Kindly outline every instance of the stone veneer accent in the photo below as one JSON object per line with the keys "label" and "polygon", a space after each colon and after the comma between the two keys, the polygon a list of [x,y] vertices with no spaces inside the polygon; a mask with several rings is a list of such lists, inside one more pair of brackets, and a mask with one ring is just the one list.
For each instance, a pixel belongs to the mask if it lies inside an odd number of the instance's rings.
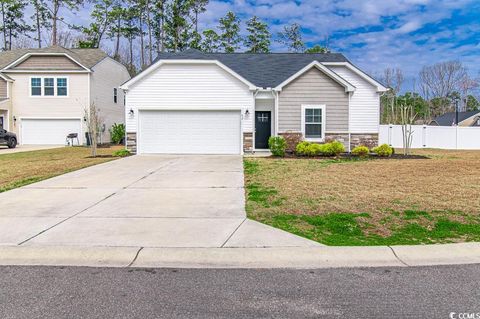
{"label": "stone veneer accent", "polygon": [[371,148],[378,146],[379,137],[379,133],[360,133],[356,134],[351,134],[351,147],[352,149],[357,146],[362,145]]}
{"label": "stone veneer accent", "polygon": [[287,145],[286,152],[290,153],[294,153],[296,149],[296,147],[303,139],[303,133],[299,132],[290,131],[288,132],[279,133],[280,136],[284,137]]}
{"label": "stone veneer accent", "polygon": [[136,154],[137,150],[137,133],[133,132],[127,132],[127,136],[126,145],[127,150],[131,152],[132,154]]}
{"label": "stone veneer accent", "polygon": [[244,132],[243,135],[243,148],[244,152],[253,152],[253,133],[251,132]]}
{"label": "stone veneer accent", "polygon": [[344,144],[346,150],[348,151],[348,148],[349,138],[348,134],[334,133],[325,133],[325,142],[328,143],[336,140]]}

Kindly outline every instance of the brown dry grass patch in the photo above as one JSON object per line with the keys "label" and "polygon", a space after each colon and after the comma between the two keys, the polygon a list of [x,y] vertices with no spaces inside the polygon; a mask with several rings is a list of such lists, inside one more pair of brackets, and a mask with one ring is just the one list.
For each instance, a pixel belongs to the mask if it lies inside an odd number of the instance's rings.
{"label": "brown dry grass patch", "polygon": [[277,205],[259,205],[254,202],[247,203],[247,209],[250,216],[260,220],[267,220],[273,216],[283,215],[316,216],[332,213],[366,213],[370,216],[363,221],[360,217],[359,222],[364,225],[364,234],[371,233],[382,236],[389,236],[394,228],[409,224],[404,217],[405,211],[428,212],[428,218],[420,216],[415,219],[418,224],[428,229],[433,228],[437,219],[446,216],[451,220],[461,222],[476,220],[480,217],[480,151],[453,151],[428,149],[414,151],[415,154],[428,156],[428,159],[371,159],[367,160],[283,159],[266,158],[248,159],[256,168],[254,173],[246,174],[247,191],[249,185],[260,185],[265,188],[276,190]]}
{"label": "brown dry grass patch", "polygon": [[114,157],[105,157],[112,154],[113,152],[122,148],[120,145],[108,148],[98,148],[98,154],[101,157],[93,158],[90,157],[90,149],[83,147],[69,147],[10,154],[0,154],[0,168],[0,192],[59,175],[90,166],[116,159]]}

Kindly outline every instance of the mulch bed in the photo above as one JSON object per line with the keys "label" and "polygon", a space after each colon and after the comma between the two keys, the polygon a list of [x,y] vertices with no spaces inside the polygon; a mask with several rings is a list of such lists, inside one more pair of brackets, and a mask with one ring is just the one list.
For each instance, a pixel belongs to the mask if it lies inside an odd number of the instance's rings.
{"label": "mulch bed", "polygon": [[[298,156],[293,153],[286,153],[284,158],[295,159],[361,159],[361,157],[348,153],[341,154],[335,157],[321,156],[308,157],[306,156]],[[374,154],[372,154],[367,157],[362,158],[365,159],[379,159],[383,160],[398,159],[430,159],[429,157],[422,155],[412,155],[394,154],[389,157],[380,157]],[[268,158],[277,158],[279,157],[271,156]]]}

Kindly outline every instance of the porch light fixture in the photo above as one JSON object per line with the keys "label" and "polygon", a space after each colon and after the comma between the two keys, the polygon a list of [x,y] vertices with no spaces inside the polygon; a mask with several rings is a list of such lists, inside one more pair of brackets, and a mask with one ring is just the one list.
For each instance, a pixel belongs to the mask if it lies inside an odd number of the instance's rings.
{"label": "porch light fixture", "polygon": [[129,115],[132,116],[134,115],[134,110],[131,108],[129,111]]}
{"label": "porch light fixture", "polygon": [[15,116],[13,116],[13,121],[16,122],[17,120]]}
{"label": "porch light fixture", "polygon": [[83,120],[85,122],[87,122],[87,119],[84,115]]}
{"label": "porch light fixture", "polygon": [[245,114],[247,116],[250,114],[249,109],[246,109]]}

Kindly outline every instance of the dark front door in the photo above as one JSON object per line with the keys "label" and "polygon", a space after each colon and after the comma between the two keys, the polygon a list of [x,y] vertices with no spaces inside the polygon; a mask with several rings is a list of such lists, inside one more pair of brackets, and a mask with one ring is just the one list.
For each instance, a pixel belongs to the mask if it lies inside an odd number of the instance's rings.
{"label": "dark front door", "polygon": [[271,111],[255,111],[255,149],[268,149],[268,140],[271,135]]}

